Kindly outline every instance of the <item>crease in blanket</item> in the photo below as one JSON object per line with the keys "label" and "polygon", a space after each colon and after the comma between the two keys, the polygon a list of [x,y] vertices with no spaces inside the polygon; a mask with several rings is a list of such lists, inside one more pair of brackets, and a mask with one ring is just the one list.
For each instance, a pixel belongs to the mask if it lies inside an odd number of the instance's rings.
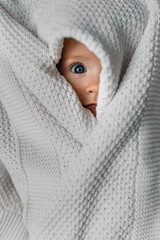
{"label": "crease in blanket", "polygon": [[[160,240],[160,151],[160,97],[160,0],[154,0],[95,0],[91,1],[65,0],[52,1],[48,0],[24,0],[10,1],[0,0],[0,126],[0,222],[0,238],[7,240],[69,240],[147,240]],[[100,59],[102,68],[97,103],[97,114],[96,118],[88,109],[83,107],[76,93],[68,81],[59,72],[56,65],[61,57],[62,50],[65,37],[71,37],[86,45]]]}

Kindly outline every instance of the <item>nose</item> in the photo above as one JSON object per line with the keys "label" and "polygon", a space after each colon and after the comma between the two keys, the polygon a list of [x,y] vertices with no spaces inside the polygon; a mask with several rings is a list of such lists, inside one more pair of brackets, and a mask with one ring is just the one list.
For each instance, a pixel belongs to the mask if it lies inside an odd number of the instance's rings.
{"label": "nose", "polygon": [[91,80],[90,78],[86,87],[86,92],[88,93],[92,93],[93,92],[98,93],[99,87],[99,78],[95,78],[95,76],[91,78]]}

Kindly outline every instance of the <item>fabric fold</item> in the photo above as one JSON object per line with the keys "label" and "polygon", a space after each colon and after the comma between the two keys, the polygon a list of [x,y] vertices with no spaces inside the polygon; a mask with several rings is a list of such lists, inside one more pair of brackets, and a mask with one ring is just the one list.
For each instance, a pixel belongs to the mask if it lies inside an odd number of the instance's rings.
{"label": "fabric fold", "polygon": [[[22,79],[24,87],[26,85],[26,91],[30,92],[37,99],[37,103],[44,106],[46,108],[50,115],[53,115],[61,125],[71,133],[78,141],[82,142],[86,135],[86,138],[96,123],[95,117],[87,110],[83,108],[75,92],[70,84],[61,76],[58,74],[57,76],[57,71],[50,58],[47,47],[37,38],[31,33],[13,19],[1,8],[1,25],[3,33],[7,37],[1,39],[2,46],[5,46],[6,50],[4,54],[6,55],[12,67],[16,74],[16,77]],[[34,61],[31,60],[33,56],[32,51],[34,55]],[[24,68],[24,60],[26,63],[26,68]],[[59,102],[61,105],[61,109],[59,109]],[[74,120],[75,124],[71,124]],[[47,94],[44,92],[47,91]],[[10,48],[12,49],[10,52]]]}
{"label": "fabric fold", "polygon": [[[1,107],[0,116],[0,158],[11,176],[18,194],[23,204],[22,219],[28,232],[29,240],[107,240],[147,240],[160,240],[160,213],[159,209],[160,169],[159,159],[160,149],[159,113],[160,109],[160,63],[159,59],[160,51],[160,0],[133,0],[71,1],[64,0],[54,1],[44,0],[36,1],[24,0],[6,2],[0,0],[0,70],[0,103]],[[65,37],[71,37],[81,42],[100,59],[102,67],[97,105],[97,117],[93,116],[91,112],[83,107],[75,91],[65,77],[60,74],[56,66],[61,57]],[[1,220],[12,229],[14,222],[3,215]],[[4,200],[0,195],[2,204]]]}
{"label": "fabric fold", "polygon": [[[112,99],[123,76],[127,68],[129,62],[142,36],[148,20],[148,13],[147,6],[140,1],[118,3],[117,1],[111,2],[102,1],[99,5],[97,2],[92,3],[94,8],[98,4],[95,12],[89,11],[88,4],[92,4],[85,1],[77,1],[74,3],[71,1],[61,0],[50,2],[42,1],[34,13],[33,18],[37,26],[36,34],[49,45],[50,54],[55,62],[57,63],[60,57],[63,44],[63,37],[72,37],[84,44],[100,58],[102,67],[100,78],[100,87],[98,97],[97,116],[98,120],[100,119]],[[128,14],[130,17],[128,19],[124,9],[129,9]],[[132,29],[128,30],[128,26],[132,23]],[[44,19],[40,18],[44,13]],[[113,12],[109,9],[114,9]],[[87,17],[86,18],[86,10],[87,11]],[[137,31],[137,24],[139,28]]]}

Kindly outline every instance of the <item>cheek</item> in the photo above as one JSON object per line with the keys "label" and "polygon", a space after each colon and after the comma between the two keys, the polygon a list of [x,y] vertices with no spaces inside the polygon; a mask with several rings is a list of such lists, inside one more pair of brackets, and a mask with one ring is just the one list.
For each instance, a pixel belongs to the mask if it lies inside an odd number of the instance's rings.
{"label": "cheek", "polygon": [[67,79],[68,81],[72,86],[75,90],[81,90],[82,86],[82,83],[80,79],[76,79],[72,77],[71,79],[71,77]]}
{"label": "cheek", "polygon": [[75,90],[79,97],[81,94],[83,94],[84,90],[84,82],[83,81],[80,77],[76,78],[78,77],[74,78],[73,75],[71,78],[70,76],[67,80],[72,86],[74,90]]}
{"label": "cheek", "polygon": [[66,78],[68,82],[70,82],[71,85],[75,87],[82,87],[83,85],[83,78],[79,75],[81,74],[77,75],[79,74],[72,74],[72,73],[68,71],[64,71],[63,74],[65,78]]}

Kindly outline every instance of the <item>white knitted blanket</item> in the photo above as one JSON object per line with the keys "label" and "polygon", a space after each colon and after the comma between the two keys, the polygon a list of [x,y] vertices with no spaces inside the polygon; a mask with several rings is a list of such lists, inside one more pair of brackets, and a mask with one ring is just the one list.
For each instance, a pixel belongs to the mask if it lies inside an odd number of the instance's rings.
{"label": "white knitted blanket", "polygon": [[[39,0],[0,0],[0,161],[0,240],[160,240],[160,235],[160,0]],[[100,58],[102,67],[97,104],[97,114],[96,118],[88,109],[83,107],[77,95],[68,81],[58,71],[56,66],[61,56],[64,37],[73,37],[84,44]]]}

